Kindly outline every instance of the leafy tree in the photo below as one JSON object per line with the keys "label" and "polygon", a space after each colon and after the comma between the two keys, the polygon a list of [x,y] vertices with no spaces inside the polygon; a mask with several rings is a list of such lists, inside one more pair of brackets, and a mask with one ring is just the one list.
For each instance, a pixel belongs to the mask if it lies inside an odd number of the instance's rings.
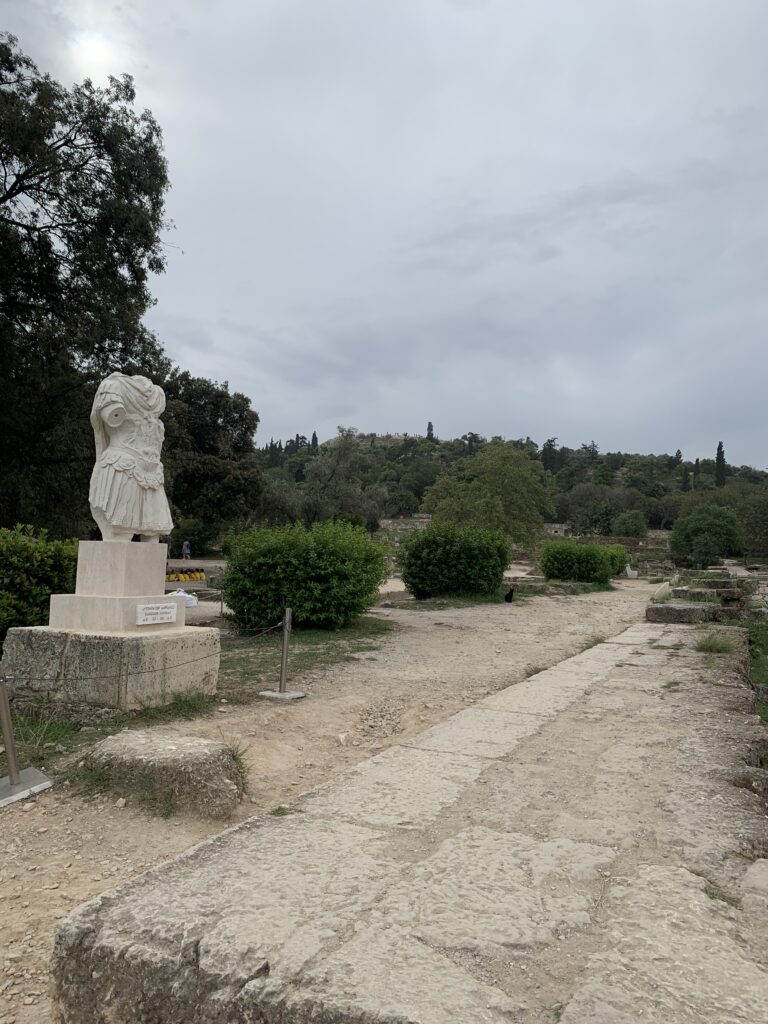
{"label": "leafy tree", "polygon": [[584,483],[578,485],[557,500],[563,518],[569,522],[576,533],[583,534],[597,533],[610,535],[614,518],[628,507],[634,499],[638,497],[636,493],[625,488],[611,487],[590,483]]}
{"label": "leafy tree", "polygon": [[693,510],[689,515],[679,518],[675,524],[670,540],[670,551],[675,559],[699,567],[705,566],[720,557],[739,554],[744,548],[744,535],[736,515],[731,509],[711,504],[703,504]]}
{"label": "leafy tree", "polygon": [[58,533],[84,527],[84,501],[92,458],[88,413],[97,381],[114,369],[160,377],[171,368],[156,341],[140,321],[151,302],[147,279],[165,267],[160,238],[168,180],[160,129],[149,112],[135,113],[132,78],[110,78],[108,87],[98,89],[89,80],[67,89],[42,72],[19,49],[14,36],[0,36],[0,349],[3,373],[0,377],[0,461],[4,467],[0,521],[22,516],[49,523]]}
{"label": "leafy tree", "polygon": [[611,486],[615,483],[616,477],[615,471],[608,465],[604,462],[600,462],[596,467],[592,478],[593,483]]}
{"label": "leafy tree", "polygon": [[429,421],[427,427],[426,439],[429,441],[435,441],[434,434],[433,425],[431,421]]}
{"label": "leafy tree", "polygon": [[545,470],[553,474],[557,473],[561,466],[561,461],[559,457],[557,446],[557,437],[551,437],[545,441],[541,448],[540,459]]}
{"label": "leafy tree", "polygon": [[640,510],[632,510],[620,513],[613,520],[611,526],[611,531],[614,536],[629,537],[645,537],[647,534],[647,527],[644,515]]}
{"label": "leafy tree", "polygon": [[540,533],[545,516],[551,516],[554,509],[547,477],[540,463],[530,459],[510,442],[492,441],[479,454],[463,461],[451,471],[442,475],[427,492],[422,506],[424,511],[433,513],[435,519],[463,525],[482,526],[503,531],[514,541],[526,545],[532,544]]}
{"label": "leafy tree", "polygon": [[768,554],[768,490],[761,488],[745,496],[738,513],[744,529],[746,548],[751,554],[764,557]]}
{"label": "leafy tree", "polygon": [[316,431],[313,431],[310,444],[310,449],[312,454],[316,455],[319,447],[317,434]]}
{"label": "leafy tree", "polygon": [[700,474],[700,459],[696,458],[693,468],[692,475],[692,489],[696,490],[698,486]]}
{"label": "leafy tree", "polygon": [[721,487],[725,486],[727,473],[723,442],[719,441],[717,447],[715,463],[715,487]]}

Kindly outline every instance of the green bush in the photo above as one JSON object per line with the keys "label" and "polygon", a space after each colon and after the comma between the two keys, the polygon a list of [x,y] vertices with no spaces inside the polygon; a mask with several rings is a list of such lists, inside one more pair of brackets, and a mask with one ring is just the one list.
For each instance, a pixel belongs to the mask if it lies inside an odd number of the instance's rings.
{"label": "green bush", "polygon": [[611,523],[611,532],[614,536],[625,537],[636,537],[641,538],[647,535],[648,530],[645,518],[641,510],[631,510],[622,512],[615,516]]}
{"label": "green bush", "polygon": [[608,545],[605,549],[608,553],[611,563],[612,571],[612,575],[616,576],[624,572],[629,562],[629,556],[626,548],[622,545]]}
{"label": "green bush", "polygon": [[580,544],[574,541],[563,540],[561,541],[548,541],[543,544],[539,561],[542,572],[547,579],[555,579],[602,583],[607,583],[613,573],[614,563],[609,548],[592,544]]}
{"label": "green bush", "polygon": [[280,621],[287,606],[292,609],[294,623],[299,627],[338,628],[347,624],[377,601],[379,584],[384,579],[385,557],[383,549],[371,541],[362,528],[341,522],[327,522],[308,529],[300,525],[252,530],[230,541],[231,554],[227,569],[220,581],[224,596],[238,626],[243,629],[265,628]]}
{"label": "green bush", "polygon": [[48,540],[46,531],[35,532],[33,527],[17,525],[14,529],[0,529],[0,641],[11,627],[43,625],[48,623],[49,600],[52,593],[70,593],[74,591],[77,557],[77,541]]}
{"label": "green bush", "polygon": [[448,522],[434,522],[426,530],[413,534],[397,554],[403,579],[410,592],[418,599],[433,597],[491,593],[499,587],[511,556],[509,542],[500,531],[479,527],[461,526]]}
{"label": "green bush", "polygon": [[744,541],[743,533],[736,515],[730,508],[712,505],[701,505],[688,515],[679,518],[676,522],[670,538],[670,550],[674,560],[678,563],[700,568],[716,562],[720,557],[740,554],[743,549]]}

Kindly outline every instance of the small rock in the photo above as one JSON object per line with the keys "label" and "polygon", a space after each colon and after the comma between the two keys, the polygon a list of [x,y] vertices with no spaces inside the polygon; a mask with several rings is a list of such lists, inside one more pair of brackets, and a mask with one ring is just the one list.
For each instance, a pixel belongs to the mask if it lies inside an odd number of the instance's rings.
{"label": "small rock", "polygon": [[345,746],[347,742],[348,737],[348,733],[342,733],[337,736],[338,741],[341,746]]}
{"label": "small rock", "polygon": [[66,752],[66,748],[64,745],[60,744],[56,744],[55,747],[55,752],[58,753],[64,753]]}
{"label": "small rock", "polygon": [[36,806],[35,802],[30,802],[23,804],[22,808],[23,812],[28,812],[34,809]]}
{"label": "small rock", "polygon": [[126,806],[126,799],[122,797],[115,801],[115,807],[122,809]]}
{"label": "small rock", "polygon": [[223,714],[228,712],[228,709],[223,707],[218,707],[220,708],[217,708],[218,713],[222,713]]}
{"label": "small rock", "polygon": [[86,725],[87,726],[82,726],[79,730],[80,733],[92,733],[96,732],[96,728],[94,726],[90,726]]}

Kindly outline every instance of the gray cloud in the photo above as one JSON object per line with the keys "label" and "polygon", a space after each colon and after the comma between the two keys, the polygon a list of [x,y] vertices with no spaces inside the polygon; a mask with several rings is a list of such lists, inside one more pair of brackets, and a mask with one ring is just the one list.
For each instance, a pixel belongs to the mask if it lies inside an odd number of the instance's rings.
{"label": "gray cloud", "polygon": [[593,0],[511,4],[506,0],[289,0],[107,4],[92,0],[9,0],[6,23],[38,63],[65,81],[110,71],[134,73],[141,101],[163,124],[172,183],[167,273],[156,281],[157,305],[148,318],[175,359],[194,373],[225,380],[251,396],[262,417],[261,437],[333,432],[340,421],[366,429],[423,431],[429,418],[443,437],[467,432],[559,438],[572,446],[594,437],[603,448],[710,455],[721,438],[732,461],[766,465],[764,426],[768,142],[768,69],[764,57],[768,10],[763,4],[652,0],[630,5]]}

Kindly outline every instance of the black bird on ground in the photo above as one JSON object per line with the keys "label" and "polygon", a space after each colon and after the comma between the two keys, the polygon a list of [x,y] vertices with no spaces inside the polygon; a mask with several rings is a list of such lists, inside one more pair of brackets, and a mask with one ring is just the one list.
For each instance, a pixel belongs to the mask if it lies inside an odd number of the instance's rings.
{"label": "black bird on ground", "polygon": [[513,600],[514,592],[513,586],[505,595],[504,601],[510,604]]}

